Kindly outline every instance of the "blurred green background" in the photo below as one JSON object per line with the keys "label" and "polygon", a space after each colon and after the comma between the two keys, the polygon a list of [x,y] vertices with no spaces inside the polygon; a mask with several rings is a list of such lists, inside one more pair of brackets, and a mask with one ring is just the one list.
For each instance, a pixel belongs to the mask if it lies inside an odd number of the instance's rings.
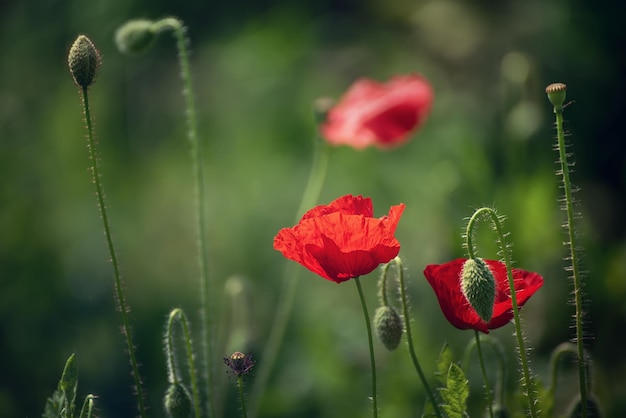
{"label": "blurred green background", "polygon": [[[174,39],[166,33],[147,54],[128,58],[115,51],[113,31],[130,18],[177,16],[188,25],[201,137],[204,142],[210,264],[221,334],[215,357],[223,400],[218,407],[224,416],[237,416],[234,379],[227,380],[220,359],[235,350],[251,352],[259,362],[280,292],[285,261],[271,246],[278,229],[292,224],[310,168],[314,128],[312,102],[320,96],[338,96],[359,76],[384,80],[397,73],[420,72],[430,79],[437,95],[431,116],[422,131],[404,147],[392,151],[333,149],[321,204],[348,193],[372,196],[377,217],[401,201],[408,205],[397,231],[410,284],[415,340],[427,376],[434,375],[434,359],[444,342],[449,342],[459,360],[472,332],[460,332],[446,322],[421,272],[425,265],[463,256],[461,236],[465,218],[481,205],[494,205],[507,217],[517,266],[542,273],[547,283],[526,306],[524,317],[534,370],[548,383],[547,364],[552,348],[572,337],[570,287],[563,270],[565,251],[555,165],[553,115],[543,88],[555,80],[568,83],[567,127],[576,157],[573,180],[581,189],[577,196],[582,217],[578,224],[585,252],[588,347],[594,359],[593,389],[609,418],[626,415],[626,331],[625,148],[623,134],[625,3],[608,1],[367,0],[261,1],[28,1],[3,0],[0,9],[0,417],[37,417],[56,386],[66,358],[76,351],[80,369],[79,394],[96,393],[102,417],[131,417],[135,412],[129,368],[114,303],[112,275],[88,167],[82,107],[66,66],[67,50],[79,32],[87,34],[104,54],[98,81],[90,90],[110,219],[125,282],[151,416],[163,416],[161,398],[167,383],[161,335],[168,310],[181,306],[198,325],[193,189]],[[261,414],[265,417],[367,417],[370,372],[365,330],[356,290],[351,282],[337,286],[303,270],[294,311]],[[404,346],[390,354],[377,342],[381,417],[419,416],[425,397]],[[572,368],[564,367],[556,410],[563,413],[577,387]],[[510,325],[491,334],[509,346],[511,388],[517,380]],[[473,416],[481,416],[482,394],[478,371],[471,371]],[[372,313],[376,302],[376,272],[363,279]],[[480,238],[482,256],[497,257],[487,231]]]}

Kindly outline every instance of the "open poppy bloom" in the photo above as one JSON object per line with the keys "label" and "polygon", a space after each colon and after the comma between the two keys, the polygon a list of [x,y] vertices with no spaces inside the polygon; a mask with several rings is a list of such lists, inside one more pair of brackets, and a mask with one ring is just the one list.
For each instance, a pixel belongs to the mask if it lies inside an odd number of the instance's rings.
{"label": "open poppy bloom", "polygon": [[[489,322],[483,321],[472,307],[462,292],[460,283],[463,266],[467,259],[460,258],[441,265],[428,265],[424,271],[424,275],[435,292],[444,315],[451,324],[460,329],[472,329],[487,333],[491,329],[495,329],[506,325],[513,317],[512,304],[510,296],[509,284],[505,264],[499,261],[489,260],[484,260],[491,271],[495,280],[496,287],[493,314]],[[514,286],[518,307],[523,306],[528,299],[543,285],[543,279],[539,274],[519,269],[513,269]]]}
{"label": "open poppy bloom", "polygon": [[355,82],[336,105],[330,109],[327,114],[325,123],[321,127],[321,134],[332,145],[348,145],[360,150],[372,145],[381,148],[391,148],[402,144],[408,140],[411,133],[418,129],[423,123],[429,113],[433,100],[433,90],[429,83],[421,76],[414,74],[395,76],[385,83],[381,83],[365,78],[360,79]]}
{"label": "open poppy bloom", "polygon": [[328,205],[317,206],[305,213],[299,223],[293,227],[281,229],[274,239],[274,249],[278,250],[287,258],[295,261],[326,279],[339,283],[371,272],[381,264],[388,262],[399,254],[400,245],[394,236],[396,228],[405,206],[404,204],[391,207],[388,215],[374,219],[371,199],[358,196],[346,195],[335,200]]}

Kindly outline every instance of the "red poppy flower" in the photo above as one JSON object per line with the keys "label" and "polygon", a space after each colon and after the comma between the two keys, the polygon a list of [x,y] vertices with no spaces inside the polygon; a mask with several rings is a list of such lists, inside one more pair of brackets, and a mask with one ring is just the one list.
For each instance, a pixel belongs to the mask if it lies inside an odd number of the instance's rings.
{"label": "red poppy flower", "polygon": [[371,199],[358,196],[346,195],[335,200],[328,205],[317,206],[306,213],[295,227],[281,229],[274,239],[274,249],[278,250],[287,258],[295,261],[326,279],[339,283],[346,281],[352,278],[367,274],[376,269],[379,264],[388,262],[399,254],[400,245],[394,236],[395,230],[405,206],[404,204],[390,207],[389,215],[374,219]]}
{"label": "red poppy flower", "polygon": [[381,83],[365,78],[356,81],[345,94],[336,106],[332,107],[327,114],[326,121],[321,127],[321,134],[330,144],[337,145],[346,144],[358,149],[362,149],[372,145],[382,148],[388,148],[400,145],[408,140],[411,133],[417,129],[425,120],[430,110],[433,100],[433,90],[429,83],[421,76],[413,74],[392,77],[387,83]]}
{"label": "red poppy flower", "polygon": [[[509,286],[505,264],[499,261],[489,260],[484,260],[493,274],[496,284],[496,294],[494,302],[492,319],[487,323],[481,319],[471,306],[461,291],[460,277],[465,259],[460,258],[441,265],[428,265],[424,271],[424,275],[434,290],[446,319],[454,326],[460,329],[472,329],[487,333],[489,329],[494,329],[504,326],[513,318],[512,305]],[[539,274],[519,269],[513,269],[513,274],[516,299],[519,307],[523,306],[528,299],[543,285],[543,279]]]}

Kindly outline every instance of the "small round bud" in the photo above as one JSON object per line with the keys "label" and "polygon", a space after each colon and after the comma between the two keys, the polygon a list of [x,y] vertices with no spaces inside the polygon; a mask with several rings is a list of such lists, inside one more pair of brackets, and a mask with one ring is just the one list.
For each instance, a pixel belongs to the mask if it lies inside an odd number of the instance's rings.
{"label": "small round bud", "polygon": [[156,37],[156,32],[152,21],[143,19],[136,19],[127,22],[117,29],[115,33],[115,42],[118,49],[125,54],[134,54],[144,52],[151,47]]}
{"label": "small round bud", "polygon": [[377,309],[373,320],[377,336],[387,349],[391,351],[395,350],[399,345],[404,329],[403,321],[396,309],[390,306],[382,306]]}
{"label": "small round bud", "polygon": [[170,418],[190,418],[192,407],[191,396],[185,387],[181,383],[176,384],[171,384],[166,391],[164,399],[164,407],[167,414]]}
{"label": "small round bud", "polygon": [[[602,417],[603,415],[599,404],[596,398],[592,395],[587,398],[587,412],[586,416],[590,417]],[[568,417],[573,418],[577,418],[583,416],[582,412],[583,406],[579,396],[569,408],[569,413]]]}
{"label": "small round bud", "polygon": [[463,293],[480,318],[485,322],[489,322],[492,316],[495,297],[495,280],[491,271],[482,258],[473,258],[466,261],[463,266],[461,274],[461,289]]}
{"label": "small round bud", "polygon": [[549,100],[552,104],[554,106],[555,110],[562,109],[563,103],[565,102],[566,94],[566,85],[563,83],[553,83],[548,85],[545,90]]}
{"label": "small round bud", "polygon": [[68,59],[68,64],[70,72],[76,84],[81,87],[86,88],[93,83],[99,67],[101,63],[101,55],[92,42],[86,35],[79,35],[69,50]]}

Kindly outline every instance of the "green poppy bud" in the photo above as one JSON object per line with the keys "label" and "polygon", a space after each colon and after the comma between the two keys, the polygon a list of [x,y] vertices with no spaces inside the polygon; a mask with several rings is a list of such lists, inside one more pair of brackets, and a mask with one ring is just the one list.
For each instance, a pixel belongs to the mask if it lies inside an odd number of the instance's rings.
{"label": "green poppy bud", "polygon": [[191,396],[185,387],[179,383],[175,384],[171,384],[166,391],[164,399],[164,405],[167,415],[171,418],[190,418],[192,407]]}
{"label": "green poppy bud", "polygon": [[545,90],[549,100],[556,110],[562,109],[566,96],[566,85],[563,83],[553,83],[548,85]]}
{"label": "green poppy bud", "polygon": [[395,350],[399,345],[404,329],[403,321],[396,309],[390,306],[382,306],[377,309],[373,320],[377,336],[387,349],[391,351]]}
{"label": "green poppy bud", "polygon": [[92,42],[86,35],[79,35],[70,48],[68,56],[68,64],[70,72],[76,84],[82,88],[86,88],[92,84],[95,78],[101,62],[101,55]]}
{"label": "green poppy bud", "polygon": [[490,322],[493,312],[496,286],[493,274],[482,258],[473,258],[466,261],[463,266],[461,274],[461,290],[473,308],[481,319],[486,322]]}
{"label": "green poppy bud", "polygon": [[115,35],[115,42],[119,50],[125,54],[134,54],[144,52],[151,47],[156,37],[156,32],[152,21],[143,19],[130,20],[116,30]]}

